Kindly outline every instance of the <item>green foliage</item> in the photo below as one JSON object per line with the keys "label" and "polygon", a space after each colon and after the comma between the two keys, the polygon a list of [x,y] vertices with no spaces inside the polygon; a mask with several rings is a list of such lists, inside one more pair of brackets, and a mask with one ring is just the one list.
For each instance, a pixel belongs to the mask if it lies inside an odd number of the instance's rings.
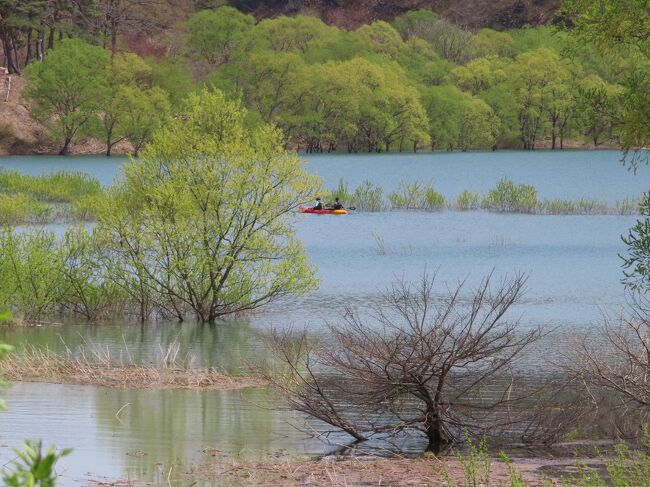
{"label": "green foliage", "polygon": [[385,206],[383,200],[383,188],[373,185],[370,181],[365,180],[355,189],[352,200],[353,204],[361,211],[367,211],[374,212],[382,210]]}
{"label": "green foliage", "polygon": [[474,191],[465,190],[459,194],[456,200],[456,205],[457,209],[464,211],[473,210],[477,210],[480,206],[480,192]]}
{"label": "green foliage", "polygon": [[35,201],[26,195],[22,194],[12,195],[0,194],[0,225],[23,223],[27,221],[42,221],[46,219],[49,209],[47,205],[39,201]]}
{"label": "green foliage", "polygon": [[524,184],[516,184],[510,180],[504,178],[500,180],[496,187],[488,192],[482,202],[482,207],[495,211],[504,212],[534,213],[538,205],[537,192],[533,186]]}
{"label": "green foliage", "polygon": [[46,124],[52,135],[63,143],[59,154],[66,154],[72,140],[76,137],[84,134],[84,129],[90,127],[100,109],[99,94],[106,83],[105,68],[109,59],[109,53],[105,50],[76,39],[66,39],[55,49],[48,53],[43,61],[31,64],[24,72],[29,81],[25,94],[32,104],[32,115]]}
{"label": "green foliage", "polygon": [[614,454],[613,458],[601,454],[600,458],[606,469],[607,475],[605,480],[598,471],[585,465],[578,464],[579,473],[575,478],[567,479],[564,484],[572,483],[584,487],[603,487],[607,486],[618,487],[644,486],[650,484],[650,432],[647,425],[643,425],[640,448],[632,449],[624,442],[619,442],[614,448]]}
{"label": "green foliage", "polygon": [[445,466],[442,472],[446,487],[478,487],[482,485],[489,485],[492,468],[492,460],[490,457],[485,439],[476,442],[466,433],[467,450],[464,452],[460,451],[456,452],[456,458],[463,468],[464,478],[462,483],[455,480],[451,477]]}
{"label": "green foliage", "polygon": [[188,67],[180,60],[161,59],[163,60],[148,60],[151,70],[151,76],[153,85],[163,90],[167,95],[172,106],[176,109],[180,107],[188,95],[196,89],[195,85]]}
{"label": "green foliage", "polygon": [[394,209],[410,209],[437,210],[444,208],[445,200],[443,196],[432,187],[431,184],[424,185],[418,181],[411,182],[405,181],[401,181],[398,186],[397,190],[390,193],[388,197],[390,203]]}
{"label": "green foliage", "polygon": [[0,255],[0,275],[2,279],[0,283],[0,308],[4,309],[17,310],[22,316],[24,320],[30,322],[39,321],[54,313],[61,299],[64,285],[61,278],[62,264],[60,248],[57,244],[54,234],[40,230],[32,232],[18,232],[5,226],[0,232],[0,247],[4,250]]}
{"label": "green foliage", "polygon": [[623,261],[623,269],[624,277],[622,281],[626,288],[643,292],[650,289],[650,193],[646,193],[639,206],[641,217],[629,231],[627,236],[621,236],[622,240],[627,246],[627,254],[620,256]]}
{"label": "green foliage", "polygon": [[243,14],[236,9],[228,6],[212,10],[202,10],[192,15],[187,22],[188,35],[187,40],[187,45],[191,52],[206,60],[210,64],[216,66],[229,62],[238,44],[242,42],[255,23],[255,19],[251,16]]}
{"label": "green foliage", "polygon": [[405,41],[415,36],[424,40],[429,39],[433,25],[439,18],[438,14],[430,10],[422,9],[409,11],[402,16],[395,19],[392,24],[394,28],[398,31]]}
{"label": "green foliage", "polygon": [[[650,63],[650,13],[647,0],[605,0],[598,2],[586,0],[563,0],[562,12],[569,21],[571,35],[575,37],[579,43],[596,46],[601,52],[612,55],[613,65],[619,67],[619,82],[624,87],[621,97],[624,108],[619,114],[621,119],[619,124],[620,138],[623,148],[629,151],[648,146],[650,142],[650,130],[647,123],[650,104],[650,78],[648,67]],[[648,161],[647,154],[641,151],[628,161],[633,169],[640,160]],[[620,69],[622,59],[631,59],[632,63]]]}
{"label": "green foliage", "polygon": [[279,296],[302,292],[316,284],[312,268],[287,221],[288,214],[316,194],[320,188],[319,181],[304,171],[302,162],[296,155],[283,151],[283,135],[275,128],[266,124],[253,129],[246,126],[246,112],[239,103],[226,100],[222,92],[204,92],[191,96],[184,116],[169,122],[142,152],[141,158],[126,165],[124,181],[117,187],[110,203],[100,217],[97,231],[109,250],[114,282],[125,289],[143,288],[142,300],[155,302],[158,307],[182,320],[188,312],[201,321],[214,321],[222,316],[253,309]]}
{"label": "green foliage", "polygon": [[57,453],[56,447],[50,447],[47,452],[43,453],[41,441],[25,441],[25,442],[22,450],[14,449],[17,459],[12,462],[12,469],[8,472],[3,474],[3,481],[5,486],[12,487],[54,487],[57,483],[57,476],[55,470],[56,463],[62,458],[70,454],[72,450],[67,448]]}
{"label": "green foliage", "polygon": [[17,171],[0,170],[0,192],[7,194],[18,194],[22,193],[40,201],[53,202],[71,202],[78,198],[85,196],[98,195],[101,191],[101,186],[98,180],[82,172],[59,171],[54,173],[37,176],[26,175]]}
{"label": "green foliage", "polygon": [[93,207],[97,206],[103,197],[103,191],[98,181],[84,173],[63,171],[39,176],[26,175],[16,171],[0,170],[0,224],[14,224],[34,222],[46,222],[76,218],[87,220],[94,218]]}
{"label": "green foliage", "polygon": [[337,187],[330,191],[328,196],[325,200],[331,201],[337,198],[344,204],[352,201],[352,195],[349,190],[347,182],[342,178],[340,178]]}
{"label": "green foliage", "polygon": [[61,260],[60,277],[63,283],[63,289],[58,299],[62,309],[90,322],[97,321],[105,317],[115,316],[118,308],[128,301],[128,296],[111,280],[106,278],[105,272],[106,266],[106,256],[104,247],[101,240],[95,234],[90,232],[83,226],[70,227],[65,233],[61,247]]}

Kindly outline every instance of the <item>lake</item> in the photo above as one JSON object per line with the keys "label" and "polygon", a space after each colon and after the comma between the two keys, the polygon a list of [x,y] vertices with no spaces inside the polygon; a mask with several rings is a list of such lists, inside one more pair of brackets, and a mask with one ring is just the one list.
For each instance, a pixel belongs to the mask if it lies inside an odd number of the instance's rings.
{"label": "lake", "polygon": [[[557,216],[444,211],[435,213],[398,211],[377,213],[352,212],[347,216],[295,215],[295,227],[320,278],[320,288],[304,296],[275,302],[243,323],[212,325],[166,323],[89,325],[69,322],[59,326],[1,331],[2,339],[13,344],[45,344],[54,349],[91,345],[106,348],[117,354],[127,351],[138,361],[153,362],[172,344],[196,364],[236,371],[263,351],[256,333],[275,327],[305,327],[323,331],[325,322],[338,319],[345,304],[362,307],[381,298],[379,293],[397,277],[415,279],[425,272],[436,273],[441,286],[466,279],[470,289],[489,271],[501,278],[519,271],[528,275],[527,290],[521,303],[512,310],[521,327],[540,325],[555,328],[558,337],[579,330],[594,330],[605,314],[615,314],[625,303],[618,254],[626,250],[620,239],[637,217],[609,215]],[[14,446],[24,437],[38,436],[61,447],[75,447],[73,455],[64,461],[64,486],[91,474],[109,477],[156,479],[163,465],[184,464],[202,459],[210,449],[253,457],[276,453],[301,454],[321,453],[329,448],[297,431],[290,423],[302,422],[301,416],[268,405],[277,403],[264,391],[225,392],[117,390],[88,387],[34,384],[16,384],[4,394],[10,409],[0,415],[1,443]],[[353,187],[366,178],[390,191],[403,179],[429,181],[449,199],[465,189],[489,190],[503,177],[536,186],[541,198],[595,198],[613,204],[618,200],[636,196],[650,188],[650,168],[643,166],[635,176],[620,165],[620,153],[614,151],[514,152],[307,156],[308,167],[333,188],[343,176]],[[87,157],[0,157],[0,166],[34,174],[62,169],[87,171],[108,185],[118,175],[123,158]],[[11,458],[7,446],[2,446],[1,460]]]}

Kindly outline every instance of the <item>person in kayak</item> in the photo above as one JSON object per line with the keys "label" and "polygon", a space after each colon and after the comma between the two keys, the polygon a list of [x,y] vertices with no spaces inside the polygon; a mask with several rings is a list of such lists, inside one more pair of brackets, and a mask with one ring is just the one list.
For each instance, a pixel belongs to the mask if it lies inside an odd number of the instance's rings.
{"label": "person in kayak", "polygon": [[345,208],[343,206],[340,202],[339,198],[337,196],[334,203],[326,205],[326,209],[336,210],[340,210]]}
{"label": "person in kayak", "polygon": [[323,208],[323,206],[320,198],[318,197],[317,196],[315,206],[312,207],[313,210],[322,210]]}

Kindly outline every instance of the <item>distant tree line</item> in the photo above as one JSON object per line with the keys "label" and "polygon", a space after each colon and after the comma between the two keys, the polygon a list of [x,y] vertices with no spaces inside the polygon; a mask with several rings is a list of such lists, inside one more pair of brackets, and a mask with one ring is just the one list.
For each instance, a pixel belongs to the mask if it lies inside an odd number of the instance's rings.
{"label": "distant tree line", "polygon": [[[251,113],[249,124],[272,123],[283,131],[291,147],[311,152],[341,151],[360,152],[518,148],[563,148],[569,145],[635,144],[626,128],[628,71],[639,73],[638,64],[645,59],[636,51],[603,52],[595,41],[583,42],[556,28],[542,27],[498,32],[487,28],[472,32],[448,22],[429,10],[412,11],[390,23],[378,21],[347,32],[309,16],[281,17],[259,21],[221,2],[164,4],[155,0],[0,0],[0,30],[5,62],[10,72],[25,72],[31,83],[27,94],[33,105],[32,114],[47,125],[65,154],[74,138],[91,136],[105,140],[108,155],[121,140],[128,140],[136,153],[146,141],[151,128],[180,108],[187,94],[204,86],[220,89],[233,98],[240,98]],[[147,35],[166,47],[167,54],[158,59],[143,59],[128,50],[123,38],[129,32]],[[172,27],[171,17],[183,14],[186,20]]]}

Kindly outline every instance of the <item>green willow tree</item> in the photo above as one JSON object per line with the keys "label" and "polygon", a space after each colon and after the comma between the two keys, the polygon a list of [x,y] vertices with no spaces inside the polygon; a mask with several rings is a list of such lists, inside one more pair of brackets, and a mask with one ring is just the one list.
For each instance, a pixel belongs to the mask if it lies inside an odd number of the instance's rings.
{"label": "green willow tree", "polygon": [[106,50],[86,43],[78,39],[66,39],[55,49],[51,50],[42,62],[34,63],[27,67],[24,73],[29,81],[25,94],[32,104],[31,115],[46,124],[52,136],[61,141],[60,155],[67,154],[71,142],[96,120],[101,107],[99,102],[102,89],[106,84],[105,67],[108,63],[110,56]]}
{"label": "green willow tree", "polygon": [[627,160],[634,170],[639,161],[648,162],[647,152],[636,150],[650,145],[650,125],[647,121],[650,117],[650,3],[646,0],[601,0],[597,2],[590,0],[564,0],[562,11],[565,16],[570,33],[583,43],[597,46],[603,52],[616,55],[612,59],[634,59],[633,63],[626,66],[622,73],[620,83],[625,89],[621,97],[623,107],[618,128],[619,136],[622,146],[627,151],[635,151],[635,155]]}
{"label": "green willow tree", "polygon": [[253,17],[246,15],[231,7],[224,6],[214,10],[203,10],[192,15],[187,22],[188,35],[187,40],[187,46],[193,54],[201,57],[214,67],[229,62],[239,43],[244,41],[248,33],[252,28],[255,21]]}
{"label": "green willow tree", "polygon": [[312,198],[320,188],[320,181],[306,172],[298,156],[283,150],[284,141],[283,132],[266,123],[250,129],[246,111],[237,101],[228,101],[221,91],[204,91],[190,97],[184,113],[164,126],[142,152],[139,160],[125,165],[125,176],[99,220],[97,232],[108,248],[108,258],[112,264],[111,279],[125,289],[141,289],[141,299],[179,320],[192,316],[203,322],[213,322],[225,316],[254,309],[282,295],[304,292],[318,284],[301,245],[296,239],[288,218],[299,204]]}

